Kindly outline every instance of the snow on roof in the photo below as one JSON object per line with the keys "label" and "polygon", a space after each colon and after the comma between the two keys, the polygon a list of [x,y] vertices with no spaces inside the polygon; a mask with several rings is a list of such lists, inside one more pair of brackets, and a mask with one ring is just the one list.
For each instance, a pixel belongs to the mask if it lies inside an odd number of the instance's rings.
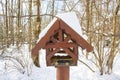
{"label": "snow on roof", "polygon": [[47,24],[49,25],[44,29],[42,31],[39,36],[39,40],[37,41],[41,40],[42,36],[43,38],[49,29],[50,29],[57,19],[58,18],[54,18],[50,23],[51,24]]}
{"label": "snow on roof", "polygon": [[[82,34],[82,30],[80,26],[79,21],[77,17],[75,12],[67,12],[69,13],[64,13],[56,15],[56,17],[60,18],[60,19],[66,23],[68,25],[81,36],[85,39],[87,39],[87,36],[86,36]],[[47,24],[49,25],[41,32],[39,36],[39,40],[43,37],[44,37],[48,30],[50,29],[57,19],[58,18],[54,18],[50,23],[51,24]]]}
{"label": "snow on roof", "polygon": [[75,12],[68,12],[70,13],[66,13],[55,15],[61,19],[67,24],[75,31],[80,35],[82,35],[82,31],[80,26],[79,21],[77,17]]}

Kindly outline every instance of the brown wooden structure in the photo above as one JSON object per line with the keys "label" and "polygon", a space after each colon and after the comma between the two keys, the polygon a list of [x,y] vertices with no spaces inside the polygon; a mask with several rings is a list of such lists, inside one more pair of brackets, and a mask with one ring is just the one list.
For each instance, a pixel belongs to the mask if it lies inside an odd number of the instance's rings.
{"label": "brown wooden structure", "polygon": [[78,55],[78,47],[79,45],[82,49],[86,49],[89,52],[93,49],[91,45],[86,41],[75,31],[68,25],[62,20],[61,19],[57,19],[55,22],[47,32],[44,37],[41,38],[37,45],[33,48],[32,53],[33,56],[36,56],[38,52],[41,48],[46,49],[46,58],[47,66],[56,66],[57,70],[57,80],[69,80],[69,66],[75,66],[77,65]]}

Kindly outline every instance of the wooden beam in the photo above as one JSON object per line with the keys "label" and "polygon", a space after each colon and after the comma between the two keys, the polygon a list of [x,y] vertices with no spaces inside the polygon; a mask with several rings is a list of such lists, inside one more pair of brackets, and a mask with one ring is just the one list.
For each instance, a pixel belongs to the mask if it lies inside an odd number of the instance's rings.
{"label": "wooden beam", "polygon": [[67,42],[70,40],[71,40],[71,36],[70,35],[66,37],[64,41]]}
{"label": "wooden beam", "polygon": [[56,43],[51,43],[47,44],[45,48],[66,48],[74,47],[78,46],[74,43],[67,43],[63,42],[60,42]]}
{"label": "wooden beam", "polygon": [[59,40],[56,39],[52,36],[50,40],[54,43],[55,43]]}
{"label": "wooden beam", "polygon": [[74,54],[76,53],[71,52],[68,48],[64,48],[64,51],[70,55],[73,59],[73,60],[77,60],[77,55]]}
{"label": "wooden beam", "polygon": [[59,29],[58,36],[60,42],[63,41],[63,34],[62,29]]}
{"label": "wooden beam", "polygon": [[74,49],[74,52],[77,57],[77,61],[78,59],[78,47],[77,45]]}

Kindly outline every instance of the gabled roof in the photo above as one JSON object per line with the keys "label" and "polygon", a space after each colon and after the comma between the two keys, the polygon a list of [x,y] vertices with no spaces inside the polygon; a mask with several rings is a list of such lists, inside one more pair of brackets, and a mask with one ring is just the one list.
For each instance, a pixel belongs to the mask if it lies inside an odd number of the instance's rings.
{"label": "gabled roof", "polygon": [[[57,19],[59,18],[60,19],[65,22],[68,26],[71,27],[74,31],[77,32],[79,35],[82,35],[82,37],[84,37],[84,39],[87,39],[87,37],[86,36],[82,34],[82,30],[80,26],[79,21],[76,15],[75,12],[62,13],[62,14],[58,14],[58,15],[56,15],[56,17],[50,22],[50,24],[48,24],[48,26],[45,29],[43,29],[43,31],[40,33],[40,35],[39,35],[39,40],[38,41],[44,36],[45,36],[45,35],[49,29],[51,28],[53,24],[56,22]],[[56,17],[58,17],[56,18]]]}
{"label": "gabled roof", "polygon": [[[47,27],[46,29],[41,32],[39,41],[38,41],[37,45],[33,48],[32,53],[34,55],[36,55],[41,48],[45,48],[46,44],[49,40],[52,35],[54,35],[55,30],[58,30],[60,28],[64,30],[65,30],[65,32],[71,35],[74,40],[75,40],[78,45],[79,46],[84,49],[85,49],[89,52],[93,49],[91,45],[83,38],[81,36],[81,32],[79,23],[76,16],[75,15],[74,13],[70,18],[70,15],[68,14],[65,16],[68,17],[68,20],[63,18],[65,17],[61,15],[57,16],[59,17],[59,16],[62,18],[58,19],[57,18],[53,19],[53,20]],[[68,21],[69,19],[69,23],[67,23]],[[74,24],[76,25],[73,25]]]}

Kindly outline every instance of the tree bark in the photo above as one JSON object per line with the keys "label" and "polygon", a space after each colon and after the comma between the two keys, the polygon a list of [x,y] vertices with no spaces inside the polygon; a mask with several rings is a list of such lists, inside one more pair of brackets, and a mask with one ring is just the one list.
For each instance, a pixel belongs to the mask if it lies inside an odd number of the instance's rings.
{"label": "tree bark", "polygon": [[6,0],[5,8],[6,10],[6,43],[7,47],[9,47],[8,38],[8,30],[9,32],[8,27],[8,16],[7,18],[8,14],[8,10],[7,5],[8,5],[8,1]]}

